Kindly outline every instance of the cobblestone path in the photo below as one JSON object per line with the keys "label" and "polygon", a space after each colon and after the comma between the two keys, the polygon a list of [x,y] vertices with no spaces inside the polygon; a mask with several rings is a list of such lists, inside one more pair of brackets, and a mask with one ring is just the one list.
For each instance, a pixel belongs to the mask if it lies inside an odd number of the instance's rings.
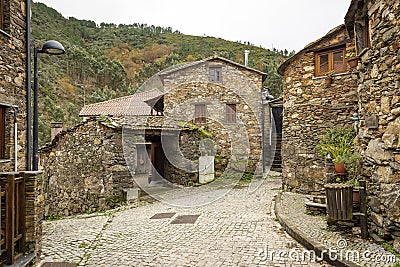
{"label": "cobblestone path", "polygon": [[[108,212],[98,216],[65,219],[44,223],[43,262],[71,262],[83,266],[214,266],[331,266],[324,262],[320,263],[307,261],[303,261],[299,258],[287,256],[290,251],[301,251],[305,249],[284,232],[275,218],[274,211],[274,198],[280,187],[281,181],[277,179],[268,179],[256,192],[249,194],[247,188],[234,189],[222,198],[210,204],[199,207],[184,209],[170,206],[161,202],[115,212]],[[189,194],[194,197],[198,191],[204,193],[204,189],[192,188]],[[287,254],[279,256],[279,250]],[[182,215],[197,215],[181,218]],[[159,219],[152,217],[158,214]]]}

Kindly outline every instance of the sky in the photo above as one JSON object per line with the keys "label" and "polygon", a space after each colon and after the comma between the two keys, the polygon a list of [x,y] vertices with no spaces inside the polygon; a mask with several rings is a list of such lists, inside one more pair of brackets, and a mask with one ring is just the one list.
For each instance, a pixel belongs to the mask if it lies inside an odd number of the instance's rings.
{"label": "sky", "polygon": [[242,1],[234,0],[114,0],[34,0],[34,2],[41,2],[55,9],[67,18],[72,17],[95,21],[98,25],[102,22],[121,24],[145,23],[151,25],[169,27],[184,34],[202,36],[210,36],[233,41],[249,42],[255,45],[270,49],[275,48],[281,50],[287,49],[289,51],[295,50],[297,52],[311,42],[323,36],[331,29],[344,22],[344,17],[350,5],[351,0],[248,0]]}

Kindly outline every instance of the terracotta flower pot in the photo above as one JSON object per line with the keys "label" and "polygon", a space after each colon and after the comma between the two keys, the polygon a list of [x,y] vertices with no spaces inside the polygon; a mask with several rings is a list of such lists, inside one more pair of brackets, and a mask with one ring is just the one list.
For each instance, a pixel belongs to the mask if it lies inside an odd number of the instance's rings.
{"label": "terracotta flower pot", "polygon": [[325,76],[325,83],[327,84],[331,84],[333,79],[332,78],[331,76],[327,76],[326,78]]}
{"label": "terracotta flower pot", "polygon": [[347,172],[345,166],[345,164],[343,163],[335,163],[334,165],[336,173],[341,174],[346,174]]}
{"label": "terracotta flower pot", "polygon": [[348,58],[347,61],[350,67],[353,68],[357,67],[358,63],[358,57],[351,57],[353,58]]}

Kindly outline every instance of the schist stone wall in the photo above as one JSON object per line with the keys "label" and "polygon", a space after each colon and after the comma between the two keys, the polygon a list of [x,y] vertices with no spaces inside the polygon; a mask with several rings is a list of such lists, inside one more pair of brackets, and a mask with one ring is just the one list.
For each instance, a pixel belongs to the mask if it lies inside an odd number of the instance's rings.
{"label": "schist stone wall", "polygon": [[[17,171],[26,171],[26,63],[26,1],[18,0],[4,1],[4,27],[0,31],[0,104],[1,108],[5,108],[5,130],[4,143],[5,153],[4,157],[0,158],[0,172],[15,172],[15,157],[14,114],[18,122],[17,131]],[[25,176],[26,208],[26,230],[27,254],[34,253],[38,259],[41,252],[42,244],[42,227],[44,195],[43,190],[43,176],[39,173],[31,172]],[[4,185],[4,178],[0,182]],[[2,249],[6,248],[2,244]]]}
{"label": "schist stone wall", "polygon": [[[160,117],[149,117],[147,123],[148,131],[143,131],[123,129],[116,121],[125,121],[119,117],[114,120],[103,118],[92,118],[57,135],[51,144],[41,149],[40,154],[40,164],[44,171],[45,190],[46,198],[45,215],[54,217],[59,216],[66,216],[109,209],[121,204],[123,200],[123,190],[138,187],[136,177],[132,173],[149,176],[151,172],[150,151],[144,146],[143,155],[139,155],[137,143],[143,144],[151,126],[158,125]],[[177,156],[179,150],[185,157],[195,163],[200,155],[199,133],[195,131],[184,130],[175,132],[167,137],[164,149]],[[163,160],[165,174],[164,178],[173,183],[183,185],[191,185],[199,180],[197,170],[192,168],[192,172],[185,173],[167,160]],[[162,133],[156,130],[158,136]],[[176,138],[175,133],[179,134]],[[175,145],[176,141],[180,143]]]}
{"label": "schist stone wall", "polygon": [[[322,192],[325,180],[324,175],[324,161],[316,152],[315,147],[318,142],[318,138],[325,133],[326,129],[330,127],[353,127],[352,115],[355,111],[357,100],[356,82],[357,76],[349,67],[347,73],[334,75],[332,85],[325,84],[324,77],[315,77],[315,60],[314,51],[326,47],[345,42],[347,38],[345,26],[340,26],[324,37],[305,48],[297,54],[284,70],[284,105],[282,150],[283,168],[283,184],[285,189],[307,193]],[[355,45],[346,42],[346,49],[353,49]]]}
{"label": "schist stone wall", "polygon": [[[371,45],[360,57],[358,69],[358,89],[360,122],[358,150],[363,154],[364,163],[363,174],[368,182],[369,204],[372,210],[370,216],[370,229],[386,240],[394,239],[395,248],[400,252],[400,18],[400,1],[368,1],[362,1],[369,18]],[[360,6],[351,7],[360,11]]]}
{"label": "schist stone wall", "polygon": [[[194,121],[196,104],[205,104],[207,111],[207,122],[197,125],[212,133],[210,139],[214,142],[216,161],[215,167],[217,176],[224,172],[225,166],[230,166],[235,169],[243,170],[254,173],[260,167],[261,147],[261,98],[262,74],[219,59],[215,59],[193,65],[185,68],[164,73],[160,75],[164,85],[164,89],[167,93],[164,97],[165,108],[164,113],[167,118],[174,118],[185,122]],[[226,123],[226,104],[236,104],[237,123]],[[222,71],[222,82],[210,82],[209,67],[220,67]]]}
{"label": "schist stone wall", "polygon": [[195,131],[185,130],[178,134],[167,137],[163,140],[163,148],[166,155],[166,159],[164,163],[165,172],[163,177],[168,181],[179,185],[190,186],[198,182],[198,161],[201,154],[200,145],[202,138],[200,133]]}
{"label": "schist stone wall", "polygon": [[93,119],[60,133],[50,145],[42,149],[40,153],[40,164],[44,171],[46,199],[45,216],[66,216],[78,213],[90,212],[112,208],[122,200],[122,189],[136,187],[125,162],[122,145],[122,135],[121,128],[99,120]]}
{"label": "schist stone wall", "polygon": [[[0,106],[7,105],[12,105],[17,106],[19,111],[17,116],[18,124],[18,167],[21,170],[25,169],[25,162],[26,122],[26,96],[25,92],[26,80],[26,44],[25,40],[26,32],[26,12],[25,1],[6,1],[5,12],[5,27],[4,31],[0,31],[0,48],[1,52],[0,57]],[[5,158],[0,160],[0,171],[9,171],[13,170],[14,162],[14,121],[13,108],[9,107],[6,110]]]}

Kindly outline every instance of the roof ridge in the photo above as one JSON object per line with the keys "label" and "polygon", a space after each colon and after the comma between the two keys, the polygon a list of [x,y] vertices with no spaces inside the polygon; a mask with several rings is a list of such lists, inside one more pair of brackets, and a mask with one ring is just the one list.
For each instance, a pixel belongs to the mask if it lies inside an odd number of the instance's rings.
{"label": "roof ridge", "polygon": [[125,99],[133,98],[138,97],[142,95],[149,94],[147,93],[154,91],[158,91],[156,92],[162,94],[162,90],[161,92],[160,90],[156,88],[154,89],[153,89],[146,91],[135,93],[131,95],[123,96],[111,99],[104,101],[99,102],[86,105],[83,107],[92,107],[98,105],[104,105],[108,103],[112,103]]}
{"label": "roof ridge", "polygon": [[151,107],[145,100],[151,100],[160,97],[164,94],[162,91],[157,88],[153,88],[153,89],[142,92],[136,93],[132,95],[125,96],[105,101],[83,106],[79,112],[79,116],[96,116],[101,114],[105,115],[118,116],[123,116],[132,113],[132,108],[137,107],[136,115],[150,115]]}
{"label": "roof ridge", "polygon": [[111,99],[104,101],[99,102],[86,105],[83,106],[85,107],[90,107],[98,105],[103,105],[107,103],[110,103],[120,100],[133,97],[135,95],[127,95],[129,96],[124,96],[116,98]]}

